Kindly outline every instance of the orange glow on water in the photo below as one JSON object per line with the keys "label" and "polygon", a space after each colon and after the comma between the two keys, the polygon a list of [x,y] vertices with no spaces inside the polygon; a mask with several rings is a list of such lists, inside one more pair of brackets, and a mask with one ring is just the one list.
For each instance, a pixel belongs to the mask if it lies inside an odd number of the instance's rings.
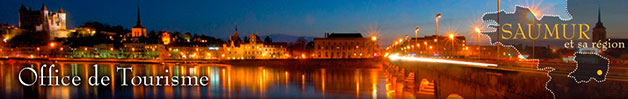
{"label": "orange glow on water", "polygon": [[[97,91],[94,87],[88,86],[86,87],[80,86],[78,94],[103,93],[116,97],[127,94],[129,98],[148,98],[152,97],[175,98],[196,98],[208,96],[213,96],[229,98],[232,95],[237,96],[242,95],[241,92],[252,93],[251,97],[276,97],[275,93],[284,94],[290,94],[299,93],[299,87],[303,92],[302,94],[318,96],[335,96],[339,94],[347,94],[352,97],[371,97],[383,96],[383,94],[377,95],[378,89],[377,80],[379,70],[375,69],[351,69],[347,71],[343,70],[322,68],[311,71],[297,70],[288,69],[288,70],[274,68],[260,67],[231,67],[228,65],[215,65],[207,66],[204,64],[175,64],[171,63],[157,64],[130,64],[104,63],[99,65],[99,76],[104,75],[111,75],[112,81],[110,84],[117,86],[98,87]],[[139,86],[134,86],[133,83],[139,83],[137,78],[135,82],[131,82],[132,77],[145,75],[148,76],[157,76],[162,75],[171,77],[184,75],[199,76],[207,75],[209,77],[208,86],[203,86],[199,82],[199,86],[192,86],[180,87],[180,82],[178,86],[166,85],[164,79],[160,81],[164,86],[143,86],[144,83],[151,83],[151,81],[146,82],[142,79]],[[75,93],[70,93],[77,90],[72,88],[66,89],[59,87],[57,88],[47,88],[47,90],[43,90],[38,94],[49,94],[48,97],[76,97]],[[78,64],[77,72],[84,81],[81,85],[85,85],[89,76],[93,75],[93,64]],[[121,71],[116,72],[117,66],[134,68],[131,70],[127,71],[126,82],[130,86],[121,87],[119,82],[123,80],[118,78]],[[296,80],[290,80],[290,73],[300,75],[300,79]],[[0,68],[2,74],[10,73],[7,68]],[[60,71],[70,70],[71,69],[61,65],[59,67]],[[1,76],[6,79],[10,79],[14,75],[5,76]],[[60,75],[69,74],[69,72],[59,72]],[[288,90],[282,88],[278,91],[277,87],[284,87]],[[8,85],[0,88],[11,88]],[[339,91],[348,92],[350,93],[339,93]],[[1,60],[0,65],[4,65]],[[69,67],[75,65],[65,65]],[[20,68],[10,68],[14,70]],[[69,64],[67,63],[58,63],[60,64]]]}
{"label": "orange glow on water", "polygon": [[321,69],[321,77],[322,89],[321,87],[323,94],[325,94],[325,75],[326,77],[325,73],[326,75],[326,71],[323,67],[323,69]]}

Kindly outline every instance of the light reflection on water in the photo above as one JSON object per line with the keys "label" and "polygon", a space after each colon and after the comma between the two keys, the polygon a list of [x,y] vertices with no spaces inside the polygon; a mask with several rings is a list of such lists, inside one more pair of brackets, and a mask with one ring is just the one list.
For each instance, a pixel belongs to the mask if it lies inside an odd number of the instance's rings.
{"label": "light reflection on water", "polygon": [[[260,66],[253,65],[245,66],[233,66],[221,64],[176,64],[172,63],[158,64],[116,63],[98,63],[99,67],[97,71],[99,77],[108,76],[112,78],[112,83],[108,86],[91,87],[88,83],[88,77],[94,75],[93,63],[83,62],[64,62],[54,63],[59,72],[53,74],[61,77],[66,75],[82,77],[80,86],[61,86],[55,87],[39,86],[39,81],[32,87],[22,86],[18,80],[19,70],[27,66],[31,66],[40,73],[39,68],[44,63],[51,64],[47,62],[16,60],[2,60],[0,63],[0,78],[5,80],[0,82],[1,86],[0,94],[5,98],[42,98],[46,97],[51,98],[103,98],[198,98],[227,97],[235,98],[260,97],[265,98],[282,97],[295,98],[299,97],[318,98],[328,97],[337,98],[383,98],[386,96],[384,80],[380,68],[291,68]],[[197,77],[205,76],[209,77],[208,85],[191,87],[187,86],[132,86],[130,80],[133,76],[152,76],[167,76],[171,77],[180,75],[199,76]],[[121,86],[121,71],[116,72],[116,66],[123,67],[133,67],[132,72],[128,70],[127,83],[131,86]],[[31,80],[34,76],[22,74],[22,77]],[[43,69],[47,76],[47,69]]]}

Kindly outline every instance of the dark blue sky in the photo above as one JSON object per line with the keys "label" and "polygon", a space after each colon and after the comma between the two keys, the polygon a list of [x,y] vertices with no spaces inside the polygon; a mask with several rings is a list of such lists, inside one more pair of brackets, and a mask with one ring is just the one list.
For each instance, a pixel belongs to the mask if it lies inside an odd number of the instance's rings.
{"label": "dark blue sky", "polygon": [[[434,16],[438,13],[442,13],[444,17],[440,20],[439,29],[440,34],[446,34],[453,33],[459,35],[465,35],[471,44],[475,43],[476,34],[471,32],[475,26],[481,26],[480,18],[484,13],[496,10],[496,0],[223,0],[217,1],[209,0],[97,0],[5,0],[0,7],[0,22],[17,25],[19,7],[23,4],[34,9],[40,9],[42,4],[46,4],[49,9],[55,11],[62,7],[68,14],[68,26],[72,28],[88,21],[96,21],[112,25],[120,25],[129,28],[135,25],[136,17],[136,8],[139,3],[143,24],[149,30],[161,30],[199,33],[217,37],[224,38],[233,33],[234,25],[238,24],[239,32],[243,35],[254,33],[259,35],[280,34],[321,37],[326,32],[360,32],[364,35],[376,35],[380,37],[380,44],[387,45],[393,40],[408,34],[414,37],[414,27],[421,27],[420,36],[434,34]],[[565,10],[566,0],[502,0],[502,9],[508,11],[512,11],[515,5],[535,6],[539,9],[543,10],[542,14],[551,14],[567,16]],[[624,3],[611,2],[599,4],[604,6],[604,13],[614,13],[608,16],[606,20],[623,20],[626,15],[626,1],[619,1]],[[609,21],[604,23],[609,32],[619,32],[624,33],[618,36],[628,37],[625,33],[628,29],[625,21],[620,23]]]}

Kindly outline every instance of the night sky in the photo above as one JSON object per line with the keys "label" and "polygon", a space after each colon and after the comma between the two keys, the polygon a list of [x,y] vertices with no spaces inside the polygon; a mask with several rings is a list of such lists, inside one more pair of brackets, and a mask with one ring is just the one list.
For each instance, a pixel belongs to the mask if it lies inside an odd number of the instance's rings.
{"label": "night sky", "polygon": [[[4,0],[0,5],[0,22],[18,26],[18,10],[22,4],[28,7],[39,10],[44,3],[49,10],[56,11],[61,7],[68,13],[68,28],[73,28],[89,21],[96,21],[112,25],[121,25],[127,28],[134,26],[136,21],[136,7],[140,6],[143,25],[149,30],[161,30],[187,32],[204,34],[225,39],[234,32],[234,24],[238,24],[239,35],[247,35],[253,33],[260,35],[277,34],[284,34],[302,36],[322,37],[325,32],[359,32],[366,36],[374,35],[379,36],[381,45],[388,46],[392,41],[407,34],[414,37],[414,28],[418,26],[421,30],[419,36],[434,34],[434,16],[439,12],[444,16],[440,19],[439,30],[440,34],[446,34],[453,33],[457,35],[465,35],[471,44],[475,44],[476,34],[472,32],[474,27],[482,25],[480,18],[484,13],[496,11],[496,0],[307,0],[222,0],[218,1],[206,0]],[[627,7],[621,4],[628,4],[628,1],[618,0],[583,4],[576,4],[582,6],[601,6],[604,22],[610,37],[617,37],[628,38],[628,22],[624,20],[628,15]],[[536,7],[545,15],[558,15],[562,17],[569,17],[565,10],[566,0],[502,0],[502,9],[506,11],[513,11],[515,5],[519,5]],[[591,17],[594,23],[596,15],[590,16],[575,16],[578,17]],[[587,9],[585,10],[597,11],[597,9]]]}

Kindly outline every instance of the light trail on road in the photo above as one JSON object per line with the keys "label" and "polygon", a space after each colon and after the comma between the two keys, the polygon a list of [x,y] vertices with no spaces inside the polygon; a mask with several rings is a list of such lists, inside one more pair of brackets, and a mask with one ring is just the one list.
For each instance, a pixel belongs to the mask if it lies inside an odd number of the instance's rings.
{"label": "light trail on road", "polygon": [[495,67],[498,65],[496,64],[481,63],[473,62],[462,61],[450,60],[434,58],[430,58],[412,57],[407,57],[395,55],[391,55],[387,57],[392,60],[400,59],[401,60],[420,61],[425,62],[445,63],[455,64],[470,65],[478,66],[491,67]]}

